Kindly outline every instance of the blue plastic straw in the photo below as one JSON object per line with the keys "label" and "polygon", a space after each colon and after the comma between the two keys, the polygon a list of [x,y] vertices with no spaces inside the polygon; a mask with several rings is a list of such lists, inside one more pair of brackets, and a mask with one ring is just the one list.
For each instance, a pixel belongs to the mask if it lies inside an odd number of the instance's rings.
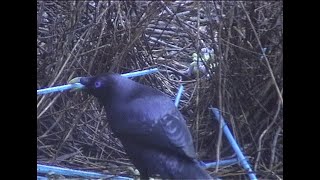
{"label": "blue plastic straw", "polygon": [[[80,170],[75,170],[67,168],[58,167],[45,165],[37,164],[37,172],[40,173],[44,173],[46,174],[50,172],[54,172],[56,174],[68,176],[73,176],[78,177],[80,176],[86,178],[105,178],[123,180],[134,180],[131,178],[121,176],[107,175],[106,175],[99,173],[82,171]],[[41,178],[40,176],[39,178]]]}
{"label": "blue plastic straw", "polygon": [[[74,170],[72,169],[45,165],[37,164],[37,172],[40,173],[47,174],[50,172],[52,172],[57,175],[71,176],[75,177],[92,178],[107,178],[117,180],[133,180],[132,178],[121,176],[108,175],[92,172],[78,170]],[[219,166],[226,166],[234,164],[239,162],[237,158],[232,158],[234,159],[222,160],[219,162]],[[217,162],[211,162],[205,163],[201,161],[199,161],[200,165],[205,169],[215,167],[217,164]],[[48,178],[46,177],[41,176],[37,176],[37,180],[48,180]]]}
{"label": "blue plastic straw", "polygon": [[[233,159],[221,160],[219,162],[219,166],[227,166],[239,163],[239,162],[238,158],[231,158]],[[208,162],[206,163],[202,163],[201,166],[203,166],[205,169],[209,168],[213,168],[217,166],[217,162]]]}
{"label": "blue plastic straw", "polygon": [[227,138],[235,152],[236,153],[240,163],[243,167],[249,174],[250,179],[253,180],[257,180],[257,178],[255,174],[252,170],[249,164],[244,156],[235,140],[232,135],[223,118],[220,114],[219,110],[216,108],[211,108],[211,109],[215,116],[218,121],[221,117],[221,121],[223,129],[223,130]]}
{"label": "blue plastic straw", "polygon": [[183,94],[183,90],[184,88],[182,84],[179,88],[175,101],[175,106],[178,107],[179,102],[181,98],[182,92]]}
{"label": "blue plastic straw", "polygon": [[74,84],[70,84],[59,86],[53,87],[37,90],[37,95],[47,94],[49,93],[56,92],[60,92],[70,89],[79,88],[83,88],[84,86],[82,84],[78,83],[72,83]]}
{"label": "blue plastic straw", "polygon": [[134,77],[146,75],[153,73],[158,72],[158,68],[155,68],[151,69],[145,70],[134,72],[132,72],[120,75],[128,78]]}
{"label": "blue plastic straw", "polygon": [[[53,87],[37,90],[37,95],[39,95],[51,93],[56,92],[61,92],[70,89],[79,88],[83,88],[84,86],[82,84],[78,83],[72,83],[74,84],[70,84],[59,86]],[[120,75],[126,77],[128,77],[126,78],[141,76],[153,73],[158,72],[158,68],[155,68],[151,69],[141,71],[133,72],[132,72]]]}

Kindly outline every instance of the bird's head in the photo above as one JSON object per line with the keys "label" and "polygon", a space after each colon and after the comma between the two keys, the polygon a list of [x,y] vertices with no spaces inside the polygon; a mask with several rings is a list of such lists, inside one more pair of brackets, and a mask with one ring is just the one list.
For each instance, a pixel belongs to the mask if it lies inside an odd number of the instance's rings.
{"label": "bird's head", "polygon": [[128,79],[117,74],[113,74],[107,73],[109,74],[104,74],[96,76],[88,77],[78,77],[73,79],[68,83],[79,83],[83,85],[84,85],[83,90],[99,99],[100,100],[105,101],[109,101],[113,99],[113,98],[122,97],[124,96],[126,90],[130,90],[130,88],[131,80]]}
{"label": "bird's head", "polygon": [[106,95],[107,93],[111,91],[114,84],[113,77],[112,79],[111,74],[103,74],[103,75],[88,77],[77,77],[68,82],[71,83],[79,83],[85,86],[84,87],[80,89],[83,90],[96,97],[99,98]]}

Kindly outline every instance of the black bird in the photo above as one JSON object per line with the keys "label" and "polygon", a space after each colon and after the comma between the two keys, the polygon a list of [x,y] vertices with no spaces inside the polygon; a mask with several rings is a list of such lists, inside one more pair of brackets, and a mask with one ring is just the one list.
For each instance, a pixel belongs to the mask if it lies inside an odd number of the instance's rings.
{"label": "black bird", "polygon": [[105,74],[100,76],[90,77],[83,77],[79,78],[81,84],[83,84],[88,93],[94,96],[98,99],[99,103],[103,105],[110,120],[109,124],[116,137],[119,138],[129,158],[139,171],[142,179],[147,179],[152,176],[159,174],[161,178],[168,179],[213,179],[210,175],[198,165],[191,135],[189,130],[182,115],[176,107],[170,97],[157,90],[116,74]]}

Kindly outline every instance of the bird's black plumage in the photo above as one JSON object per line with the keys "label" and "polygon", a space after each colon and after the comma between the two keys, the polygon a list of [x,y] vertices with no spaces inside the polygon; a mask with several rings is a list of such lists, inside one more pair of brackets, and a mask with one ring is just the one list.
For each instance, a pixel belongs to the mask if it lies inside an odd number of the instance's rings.
{"label": "bird's black plumage", "polygon": [[89,93],[96,97],[100,103],[104,106],[107,113],[110,118],[110,125],[112,130],[122,143],[130,159],[140,172],[142,178],[147,178],[158,173],[162,178],[177,179],[210,179],[211,177],[197,164],[195,152],[191,135],[187,127],[183,117],[170,98],[163,93],[150,87],[138,83],[117,74],[105,74],[100,76],[80,78],[80,83],[84,85]]}

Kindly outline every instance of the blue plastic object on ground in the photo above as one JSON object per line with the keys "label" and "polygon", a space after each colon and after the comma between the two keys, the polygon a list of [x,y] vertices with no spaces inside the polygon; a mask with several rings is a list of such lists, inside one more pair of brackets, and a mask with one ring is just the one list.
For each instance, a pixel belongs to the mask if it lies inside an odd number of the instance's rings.
{"label": "blue plastic object on ground", "polygon": [[[52,166],[37,164],[37,172],[47,174],[51,172],[58,175],[68,176],[86,178],[102,178],[107,179],[126,180],[134,180],[131,178],[121,176],[107,175],[99,173],[94,172],[90,172],[65,168],[60,167]],[[39,176],[38,178],[42,179],[47,177],[43,177]]]}
{"label": "blue plastic object on ground", "polygon": [[247,172],[248,173],[251,180],[257,180],[257,178],[255,174],[252,170],[249,164],[244,156],[237,143],[233,137],[221,114],[220,115],[220,111],[216,108],[211,108],[211,109],[215,116],[218,121],[219,121],[220,118],[222,124],[223,130],[229,142],[237,155],[238,159],[239,159],[240,163]]}

